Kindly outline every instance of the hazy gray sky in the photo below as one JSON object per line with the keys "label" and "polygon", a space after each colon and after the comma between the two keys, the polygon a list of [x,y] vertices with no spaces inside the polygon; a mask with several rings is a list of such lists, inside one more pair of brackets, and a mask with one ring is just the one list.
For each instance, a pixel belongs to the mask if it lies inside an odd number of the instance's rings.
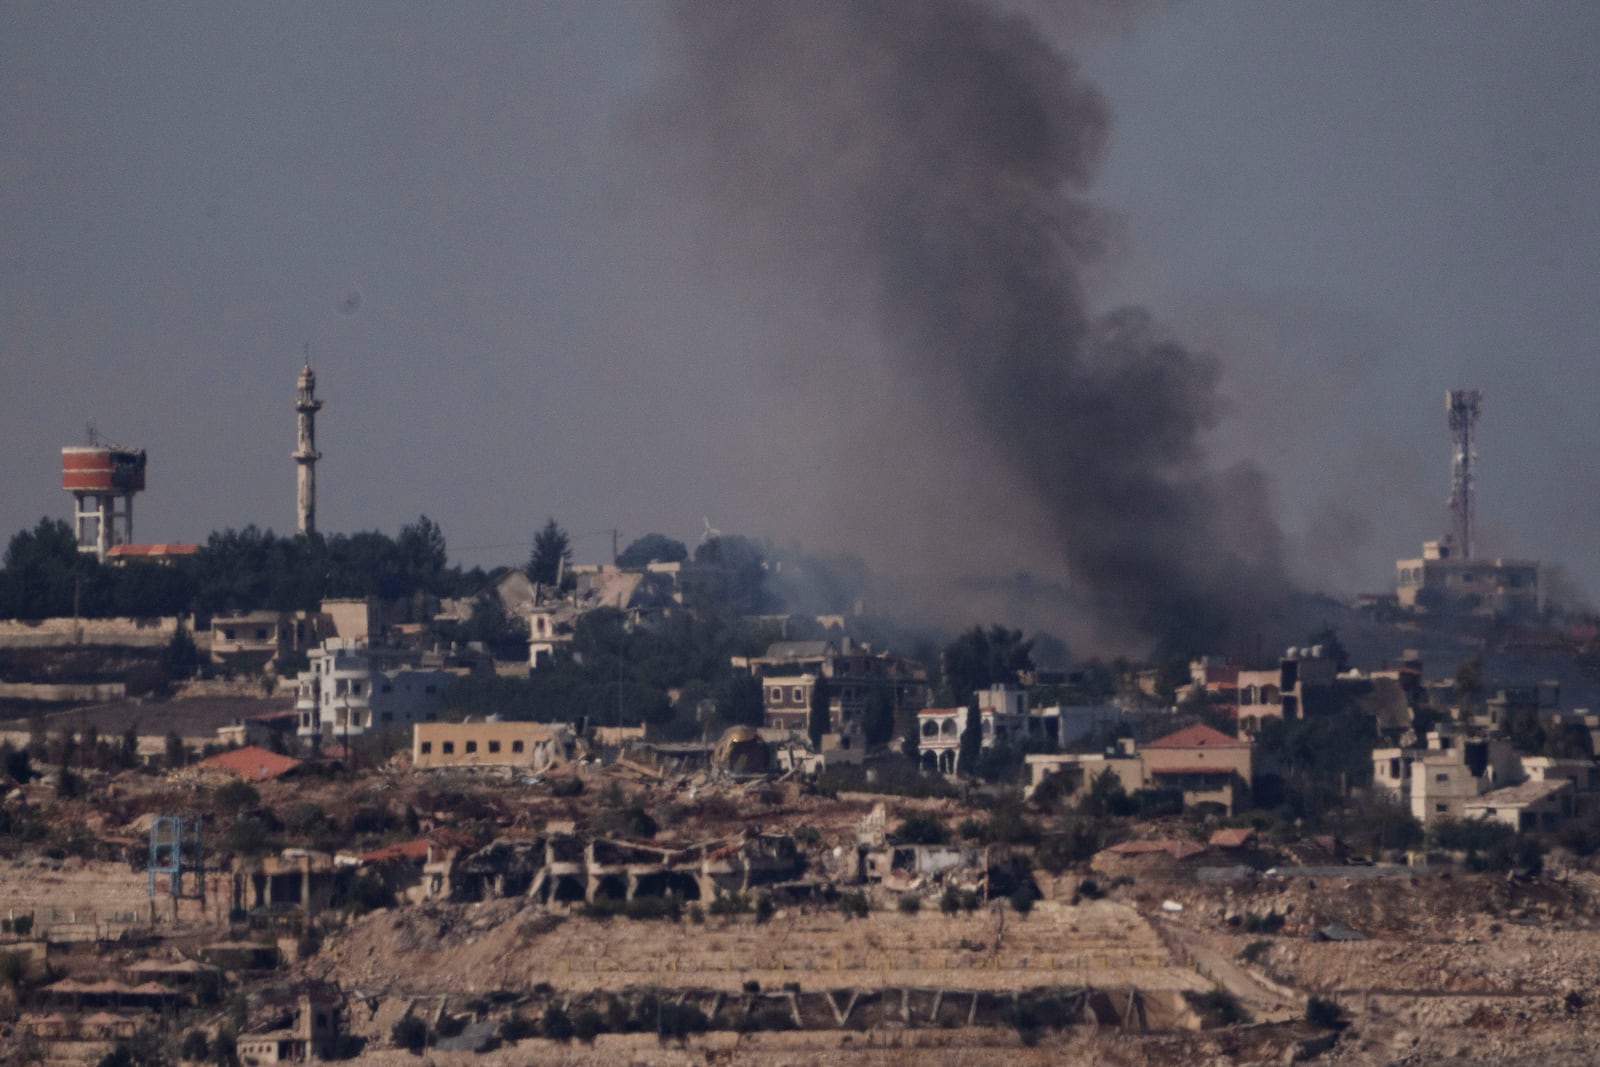
{"label": "hazy gray sky", "polygon": [[[9,384],[0,403],[0,531],[70,512],[59,482],[59,447],[81,442],[84,424],[150,452],[149,486],[135,512],[140,540],[200,540],[220,526],[294,527],[292,383],[306,342],[321,382],[319,521],[325,530],[394,529],[424,511],[438,520],[463,563],[518,561],[534,527],[553,514],[575,534],[579,559],[603,559],[615,526],[626,541],[651,529],[692,540],[706,515],[721,529],[858,552],[886,566],[961,556],[1003,574],[1031,564],[1026,509],[1001,516],[981,448],[960,458],[951,481],[974,495],[938,491],[945,461],[919,469],[916,439],[886,446],[869,431],[874,408],[904,403],[900,386],[874,363],[846,382],[808,380],[807,346],[833,340],[806,313],[703,288],[683,261],[670,205],[651,195],[651,161],[629,147],[628,117],[657,74],[655,7],[589,2],[514,5],[86,5],[16,2],[0,6],[0,363]],[[1485,389],[1479,510],[1485,547],[1562,563],[1586,589],[1600,589],[1599,421],[1581,414],[1600,377],[1600,216],[1593,181],[1600,168],[1600,11],[1593,4],[1189,1],[1150,11],[1115,38],[1069,44],[1110,103],[1111,144],[1092,198],[1120,219],[1115,249],[1093,281],[1100,303],[1142,302],[1186,340],[1218,355],[1233,411],[1213,437],[1218,459],[1252,458],[1268,472],[1298,574],[1342,591],[1386,588],[1395,558],[1443,531],[1448,455],[1441,396],[1452,385]],[[889,463],[907,472],[901,494],[851,473]],[[951,428],[930,411],[929,441]]]}

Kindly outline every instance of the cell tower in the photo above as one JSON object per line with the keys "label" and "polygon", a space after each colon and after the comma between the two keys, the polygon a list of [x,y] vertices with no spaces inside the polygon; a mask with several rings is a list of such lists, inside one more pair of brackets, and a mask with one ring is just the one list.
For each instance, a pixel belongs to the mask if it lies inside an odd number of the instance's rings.
{"label": "cell tower", "polygon": [[103,562],[113,544],[132,543],[132,507],[134,494],[145,489],[146,453],[141,449],[131,449],[102,441],[91,423],[88,446],[70,446],[62,449],[63,488],[75,497],[74,524],[76,541],[80,552],[93,552]]}
{"label": "cell tower", "polygon": [[1475,433],[1482,397],[1481,390],[1462,390],[1447,391],[1446,404],[1453,448],[1451,490],[1449,504],[1452,517],[1452,538],[1462,559],[1473,559],[1475,552],[1475,468],[1476,464]]}
{"label": "cell tower", "polygon": [[303,535],[315,533],[315,464],[321,457],[315,446],[315,415],[323,405],[315,396],[316,377],[307,359],[297,379],[296,404],[298,431],[298,448],[293,454],[297,467],[297,500],[298,532]]}

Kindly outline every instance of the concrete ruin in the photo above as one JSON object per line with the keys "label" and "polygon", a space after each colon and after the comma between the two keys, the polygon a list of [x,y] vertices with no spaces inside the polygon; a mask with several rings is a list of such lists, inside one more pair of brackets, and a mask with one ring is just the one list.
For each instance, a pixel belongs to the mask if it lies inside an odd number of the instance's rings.
{"label": "concrete ruin", "polygon": [[789,835],[750,834],[736,840],[676,847],[559,833],[525,840],[499,839],[471,853],[456,853],[423,869],[428,896],[462,902],[511,897],[529,897],[547,905],[567,905],[673,895],[685,902],[711,900],[719,893],[746,892],[755,887],[776,886],[799,877],[805,869],[805,858]]}

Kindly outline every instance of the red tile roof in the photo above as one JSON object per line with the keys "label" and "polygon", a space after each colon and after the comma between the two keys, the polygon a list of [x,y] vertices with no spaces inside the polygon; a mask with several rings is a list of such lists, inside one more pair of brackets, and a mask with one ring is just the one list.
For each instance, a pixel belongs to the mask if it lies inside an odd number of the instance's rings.
{"label": "red tile roof", "polygon": [[358,858],[363,864],[396,861],[426,862],[431,845],[425,838],[411,841],[398,843],[360,854]]}
{"label": "red tile roof", "polygon": [[1177,749],[1206,747],[1217,748],[1251,748],[1250,741],[1242,741],[1203,724],[1195,724],[1143,745],[1147,749]]}
{"label": "red tile roof", "polygon": [[213,767],[232,772],[247,780],[264,781],[279,777],[299,767],[301,761],[258,746],[248,746],[223,753],[201,760],[199,766]]}
{"label": "red tile roof", "polygon": [[263,723],[271,723],[297,720],[299,713],[292,708],[290,709],[268,712],[247,716],[248,721]]}
{"label": "red tile roof", "polygon": [[1222,847],[1241,847],[1250,843],[1255,838],[1255,831],[1248,827],[1218,829],[1209,838],[1209,844]]}
{"label": "red tile roof", "polygon": [[1165,852],[1177,859],[1183,859],[1206,852],[1205,846],[1192,842],[1174,839],[1159,839],[1157,840],[1142,840],[1126,842],[1109,847],[1106,851],[1125,856],[1144,855],[1159,852]]}
{"label": "red tile roof", "polygon": [[113,558],[130,557],[182,556],[194,555],[199,552],[200,546],[196,544],[178,543],[153,543],[151,544],[121,544],[112,546],[108,551],[108,556]]}

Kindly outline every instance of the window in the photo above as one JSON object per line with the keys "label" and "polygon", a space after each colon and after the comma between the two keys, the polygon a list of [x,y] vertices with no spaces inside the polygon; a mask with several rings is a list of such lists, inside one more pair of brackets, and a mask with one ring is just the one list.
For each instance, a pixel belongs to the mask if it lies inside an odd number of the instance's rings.
{"label": "window", "polygon": [[1435,813],[1444,813],[1448,812],[1448,803],[1436,803],[1435,808]]}
{"label": "window", "polygon": [[1449,782],[1450,778],[1448,773],[1442,773],[1444,772],[1435,774],[1435,781],[1439,783],[1445,783]]}
{"label": "window", "polygon": [[501,750],[501,742],[497,740],[490,740],[488,743],[488,751],[491,753],[499,753]]}
{"label": "window", "polygon": [[256,638],[258,640],[265,640],[267,637],[267,630],[264,628],[257,628],[255,632]]}
{"label": "window", "polygon": [[478,748],[476,740],[468,740],[465,744],[465,749],[466,753],[476,753]]}
{"label": "window", "polygon": [[792,688],[791,697],[793,702],[799,704],[805,701],[804,691],[801,687],[797,686]]}
{"label": "window", "polygon": [[769,702],[776,704],[781,704],[783,697],[783,690],[779,687],[772,687],[769,691]]}
{"label": "window", "polygon": [[442,753],[448,755],[454,754],[454,743],[451,741],[444,741],[442,744]]}
{"label": "window", "polygon": [[519,754],[524,752],[524,742],[521,740],[514,740],[512,743],[512,751]]}
{"label": "window", "polygon": [[361,695],[362,691],[362,683],[359,681],[354,681],[351,686],[351,693],[354,695]]}
{"label": "window", "polygon": [[425,755],[432,753],[432,741],[422,741],[420,744],[420,752]]}

